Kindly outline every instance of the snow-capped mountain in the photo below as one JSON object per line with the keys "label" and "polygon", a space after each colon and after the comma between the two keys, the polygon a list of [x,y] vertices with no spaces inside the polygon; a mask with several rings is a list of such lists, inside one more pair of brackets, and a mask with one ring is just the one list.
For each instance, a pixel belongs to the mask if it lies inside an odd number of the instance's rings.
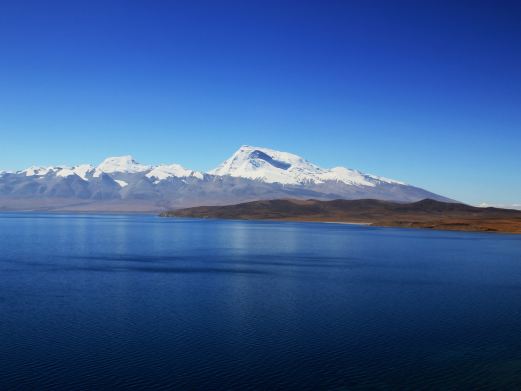
{"label": "snow-capped mountain", "polygon": [[115,157],[111,157],[104,160],[101,164],[97,166],[93,175],[94,177],[98,177],[104,173],[108,174],[113,173],[136,173],[143,172],[151,170],[151,166],[144,165],[136,162],[132,156],[126,155],[127,156]]}
{"label": "snow-capped mountain", "polygon": [[15,172],[0,172],[0,210],[18,210],[22,209],[151,211],[199,205],[218,205],[265,199],[285,198],[350,199],[368,198],[399,201],[416,201],[426,198],[447,201],[448,199],[419,188],[397,181],[342,167],[326,169],[293,154],[260,147],[243,146],[216,168],[206,173],[188,169],[178,164],[147,165],[139,163],[131,156],[109,157],[96,166],[85,164],[71,167],[61,166],[40,167],[36,166]]}
{"label": "snow-capped mountain", "polygon": [[330,169],[324,169],[296,155],[261,147],[242,146],[238,151],[216,168],[208,173],[215,175],[226,175],[257,180],[268,183],[276,183],[297,185],[310,183],[319,184],[329,181],[335,181],[350,185],[375,187],[378,183],[400,184],[405,185],[401,182],[363,173],[358,171],[342,167],[337,167]]}

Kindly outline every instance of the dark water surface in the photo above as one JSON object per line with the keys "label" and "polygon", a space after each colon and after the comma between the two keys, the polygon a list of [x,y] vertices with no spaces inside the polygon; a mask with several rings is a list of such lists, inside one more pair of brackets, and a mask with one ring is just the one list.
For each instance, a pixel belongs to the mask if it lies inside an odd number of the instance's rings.
{"label": "dark water surface", "polygon": [[0,389],[168,389],[191,390],[230,389],[329,389],[333,390],[504,389],[521,389],[521,236],[387,229],[329,224],[214,221],[163,219],[152,216],[124,216],[0,214]]}

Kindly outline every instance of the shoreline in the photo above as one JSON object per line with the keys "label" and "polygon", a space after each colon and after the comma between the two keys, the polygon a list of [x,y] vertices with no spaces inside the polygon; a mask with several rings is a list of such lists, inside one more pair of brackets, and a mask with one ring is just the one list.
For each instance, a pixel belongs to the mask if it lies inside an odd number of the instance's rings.
{"label": "shoreline", "polygon": [[266,219],[244,218],[228,218],[208,217],[186,216],[168,216],[160,215],[158,216],[163,218],[184,219],[208,220],[223,221],[250,222],[264,222],[287,223],[310,223],[329,224],[348,225],[364,227],[385,228],[415,229],[420,230],[446,232],[460,232],[475,233],[496,234],[521,235],[521,231],[494,230],[478,229],[461,229],[439,228],[428,226],[400,225],[381,224],[370,222],[355,222],[333,221],[310,220],[290,219]]}
{"label": "shoreline", "polygon": [[521,234],[521,211],[496,208],[480,208],[463,204],[442,202],[428,199],[407,204],[395,202],[372,200],[335,200],[331,201],[278,199],[248,202],[239,204],[220,206],[204,206],[167,211],[160,215],[167,217],[183,217],[270,221],[317,222],[332,224],[384,227],[416,228],[447,231],[476,232]]}

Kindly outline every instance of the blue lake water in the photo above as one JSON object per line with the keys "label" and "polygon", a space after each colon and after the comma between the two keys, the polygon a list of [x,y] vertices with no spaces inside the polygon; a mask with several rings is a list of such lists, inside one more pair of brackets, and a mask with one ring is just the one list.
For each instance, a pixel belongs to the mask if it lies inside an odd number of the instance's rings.
{"label": "blue lake water", "polygon": [[183,220],[134,215],[67,215],[0,213],[0,389],[180,389],[184,390],[237,389],[353,390],[364,389],[521,389],[521,236],[378,228],[329,224]]}

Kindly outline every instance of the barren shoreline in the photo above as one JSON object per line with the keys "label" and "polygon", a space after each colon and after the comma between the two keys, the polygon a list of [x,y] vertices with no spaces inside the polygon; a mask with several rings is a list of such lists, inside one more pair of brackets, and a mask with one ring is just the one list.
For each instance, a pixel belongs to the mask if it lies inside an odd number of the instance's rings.
{"label": "barren shoreline", "polygon": [[167,217],[183,217],[250,220],[310,222],[389,227],[416,228],[457,231],[512,233],[521,234],[521,211],[495,208],[479,208],[457,203],[448,203],[431,200],[426,200],[407,204],[374,200],[341,200],[329,201],[307,200],[267,200],[224,206],[206,206],[183,209],[166,212],[160,215]]}

